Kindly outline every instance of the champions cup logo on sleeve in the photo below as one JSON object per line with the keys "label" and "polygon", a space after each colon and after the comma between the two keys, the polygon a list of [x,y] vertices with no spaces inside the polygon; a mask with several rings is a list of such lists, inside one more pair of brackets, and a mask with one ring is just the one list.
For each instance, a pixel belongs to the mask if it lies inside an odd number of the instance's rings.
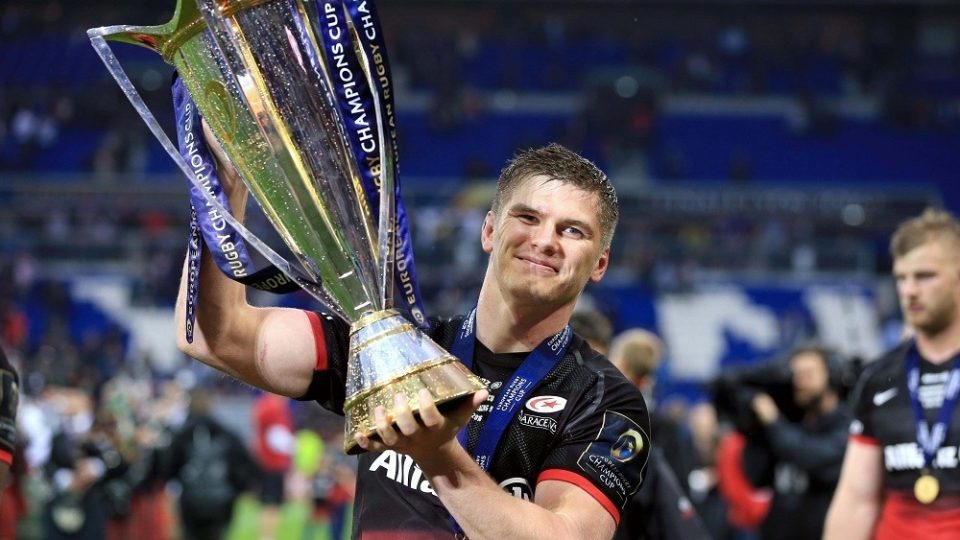
{"label": "champions cup logo on sleeve", "polygon": [[641,427],[628,417],[614,411],[605,411],[603,424],[596,438],[581,455],[576,464],[593,480],[606,487],[611,494],[615,495],[615,502],[622,508],[639,487],[642,479],[641,466],[635,463],[636,459],[643,454],[646,460],[645,451],[649,446],[647,442],[648,438],[644,433]]}
{"label": "champions cup logo on sleeve", "polygon": [[611,449],[611,455],[617,460],[621,462],[628,462],[637,456],[644,446],[643,439],[639,432],[629,429],[621,435]]}

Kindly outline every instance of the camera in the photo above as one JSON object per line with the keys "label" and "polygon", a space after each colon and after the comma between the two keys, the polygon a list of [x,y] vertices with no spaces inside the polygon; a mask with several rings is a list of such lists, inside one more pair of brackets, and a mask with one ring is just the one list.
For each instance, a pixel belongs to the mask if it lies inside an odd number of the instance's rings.
{"label": "camera", "polygon": [[842,358],[819,346],[806,346],[793,350],[790,354],[767,361],[725,371],[710,384],[718,417],[734,425],[737,430],[749,437],[760,432],[761,427],[752,407],[752,402],[757,393],[765,393],[771,396],[787,421],[796,422],[802,418],[804,412],[794,399],[790,358],[803,351],[815,351],[826,360],[830,387],[836,390],[841,400],[845,400],[855,385],[864,364],[859,358]]}

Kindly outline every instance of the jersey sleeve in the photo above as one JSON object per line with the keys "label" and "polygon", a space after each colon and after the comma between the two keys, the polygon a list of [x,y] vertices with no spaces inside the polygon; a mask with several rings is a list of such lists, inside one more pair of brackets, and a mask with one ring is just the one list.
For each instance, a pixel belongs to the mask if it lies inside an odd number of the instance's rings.
{"label": "jersey sleeve", "polygon": [[12,465],[13,456],[16,439],[16,419],[19,396],[19,379],[16,372],[8,362],[2,351],[0,351],[0,462]]}
{"label": "jersey sleeve", "polygon": [[853,410],[854,417],[850,426],[850,438],[866,444],[878,445],[875,428],[871,420],[874,407],[872,400],[874,386],[872,382],[875,369],[868,369],[861,374],[852,394],[850,403]]}
{"label": "jersey sleeve", "polygon": [[584,395],[562,432],[559,444],[549,453],[536,482],[548,480],[564,481],[578,486],[596,499],[619,525],[621,512],[640,487],[651,448],[649,415],[642,396],[627,380],[601,376],[593,391]]}
{"label": "jersey sleeve", "polygon": [[318,313],[308,312],[316,350],[317,361],[311,382],[305,394],[296,399],[303,401],[317,401],[320,405],[334,413],[342,415],[345,396],[347,361],[349,342],[349,326],[341,320]]}

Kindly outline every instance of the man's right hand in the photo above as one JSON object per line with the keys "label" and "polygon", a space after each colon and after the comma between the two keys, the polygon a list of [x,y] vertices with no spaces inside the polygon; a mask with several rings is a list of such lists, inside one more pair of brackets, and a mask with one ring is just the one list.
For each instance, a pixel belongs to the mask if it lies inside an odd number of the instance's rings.
{"label": "man's right hand", "polygon": [[[215,158],[219,180],[225,192],[231,199],[231,204],[234,196],[246,196],[246,187],[234,166],[227,156],[223,148],[213,134],[206,120],[203,120],[202,127],[205,141],[211,153]],[[234,208],[235,212],[239,209]]]}

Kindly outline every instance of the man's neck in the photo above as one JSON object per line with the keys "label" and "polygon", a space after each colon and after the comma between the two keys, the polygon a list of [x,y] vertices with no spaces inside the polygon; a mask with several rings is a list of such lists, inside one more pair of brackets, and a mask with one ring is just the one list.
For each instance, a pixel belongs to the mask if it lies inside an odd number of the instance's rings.
{"label": "man's neck", "polygon": [[937,365],[942,364],[952,359],[960,350],[960,317],[957,317],[947,328],[933,335],[920,331],[916,331],[916,344],[921,356],[929,362]]}
{"label": "man's neck", "polygon": [[541,306],[519,305],[521,302],[509,302],[496,292],[492,292],[485,283],[478,300],[476,330],[477,339],[494,353],[521,352],[531,351],[546,339],[558,333],[567,325],[574,306],[573,304],[552,308]]}

